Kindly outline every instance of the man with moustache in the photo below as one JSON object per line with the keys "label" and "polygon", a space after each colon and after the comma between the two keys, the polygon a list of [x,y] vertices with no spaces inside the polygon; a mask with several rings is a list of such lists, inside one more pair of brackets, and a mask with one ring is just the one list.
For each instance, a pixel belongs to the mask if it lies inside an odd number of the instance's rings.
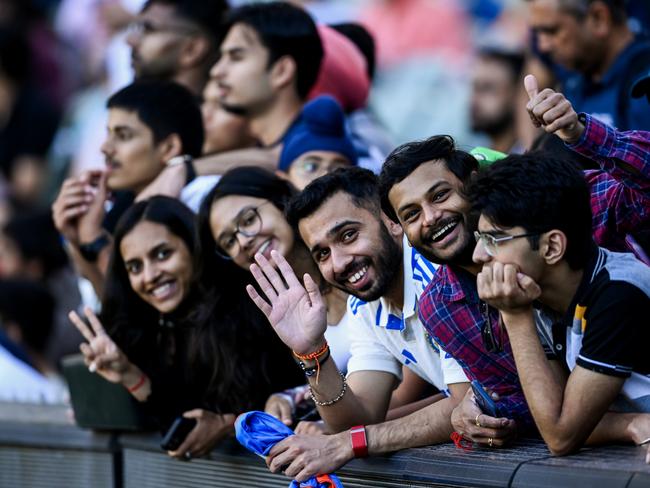
{"label": "man with moustache", "polygon": [[[281,471],[300,481],[318,473],[333,471],[354,457],[447,441],[452,431],[450,421],[451,411],[464,395],[468,385],[460,367],[432,342],[417,317],[417,298],[433,273],[433,267],[413,248],[404,244],[401,228],[381,213],[376,177],[370,171],[354,167],[340,169],[313,181],[288,205],[287,218],[299,231],[322,275],[328,283],[352,295],[348,303],[352,334],[347,378],[342,377],[328,354],[323,334],[326,327],[326,313],[321,296],[313,279],[305,274],[303,287],[288,264],[278,252],[271,251],[272,263],[259,253],[251,270],[266,298],[262,298],[251,285],[248,293],[266,315],[280,337],[299,356],[321,416],[331,430],[339,433],[326,436],[291,436],[271,449],[267,463],[273,472]],[[432,404],[415,404],[410,415],[384,423],[392,391],[401,376],[402,364],[441,390],[448,389],[447,397]]]}
{"label": "man with moustache", "polygon": [[520,152],[523,148],[519,146],[515,115],[520,88],[519,84],[524,61],[523,55],[519,52],[496,48],[483,48],[478,53],[472,71],[472,79],[470,101],[470,121],[472,130],[477,133],[484,134],[489,138],[489,148],[505,153]]}
{"label": "man with moustache", "polygon": [[[461,363],[468,378],[478,380],[484,388],[498,394],[500,410],[516,421],[520,429],[533,428],[533,422],[520,385],[512,352],[497,311],[479,300],[475,277],[482,267],[472,261],[474,242],[472,234],[477,229],[477,220],[463,194],[463,187],[478,166],[466,153],[455,149],[452,139],[446,136],[437,136],[424,141],[405,144],[394,151],[384,165],[380,179],[382,206],[386,214],[401,224],[411,243],[431,261],[443,263],[421,298],[419,312],[422,322],[437,342],[451,355]],[[650,203],[645,191],[650,173],[646,159],[638,155],[647,149],[647,136],[642,133],[614,134],[614,130],[585,114],[578,115],[562,95],[551,90],[538,91],[534,77],[527,77],[526,86],[530,99],[527,109],[534,122],[563,139],[571,148],[596,160],[602,168],[583,173],[590,187],[594,237],[598,244],[614,250],[629,251],[625,239],[626,233],[648,227]],[[456,429],[472,440],[489,446],[500,445],[502,440],[494,435],[503,422],[481,413],[470,394],[453,415],[452,422]]]}
{"label": "man with moustache", "polygon": [[[52,208],[55,225],[66,240],[66,247],[80,274],[90,280],[97,292],[102,290],[104,273],[111,247],[110,233],[121,213],[132,203],[134,196],[140,193],[170,164],[189,166],[189,158],[200,154],[204,139],[201,112],[194,96],[184,87],[174,82],[154,81],[142,81],[131,84],[112,95],[108,101],[108,132],[102,148],[106,163],[106,171],[91,171],[65,180]],[[196,211],[202,198],[216,182],[215,176],[187,179],[180,199]],[[105,206],[109,191],[128,193],[127,197],[106,213]]]}

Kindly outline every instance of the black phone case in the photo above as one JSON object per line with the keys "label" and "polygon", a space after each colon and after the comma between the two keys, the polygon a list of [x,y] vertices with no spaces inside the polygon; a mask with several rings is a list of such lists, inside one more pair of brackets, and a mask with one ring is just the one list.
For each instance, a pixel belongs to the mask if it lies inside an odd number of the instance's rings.
{"label": "black phone case", "polygon": [[183,417],[178,417],[172,424],[162,440],[160,445],[163,450],[168,451],[174,451],[180,446],[189,433],[196,425],[197,420]]}

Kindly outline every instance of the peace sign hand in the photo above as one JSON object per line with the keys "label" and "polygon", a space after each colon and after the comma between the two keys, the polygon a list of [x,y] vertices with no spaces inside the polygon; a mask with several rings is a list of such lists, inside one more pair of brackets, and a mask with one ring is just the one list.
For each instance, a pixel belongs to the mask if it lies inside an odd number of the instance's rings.
{"label": "peace sign hand", "polygon": [[132,377],[132,372],[135,367],[128,359],[106,332],[98,318],[88,306],[84,310],[90,326],[88,326],[74,310],[69,313],[69,318],[88,342],[80,344],[80,349],[84,357],[85,363],[91,372],[96,372],[109,381],[115,383],[124,383],[126,376]]}
{"label": "peace sign hand", "polygon": [[309,354],[319,349],[325,342],[324,335],[327,325],[326,307],[317,285],[308,273],[303,277],[304,287],[298,280],[292,268],[281,254],[273,249],[271,256],[273,262],[277,267],[277,271],[263,255],[259,254],[255,256],[257,264],[251,265],[250,270],[261,289],[266,296],[266,300],[260,296],[255,288],[251,284],[246,287],[248,293],[260,310],[264,313],[282,341],[294,351],[299,354]]}

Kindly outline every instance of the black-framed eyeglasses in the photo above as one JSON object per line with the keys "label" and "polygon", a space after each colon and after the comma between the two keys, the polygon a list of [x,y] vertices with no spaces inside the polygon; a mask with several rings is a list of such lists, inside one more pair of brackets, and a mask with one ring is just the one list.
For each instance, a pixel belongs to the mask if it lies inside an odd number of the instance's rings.
{"label": "black-framed eyeglasses", "polygon": [[193,34],[199,31],[195,26],[179,24],[157,25],[148,20],[142,19],[136,19],[127,26],[127,31],[129,35],[134,35],[138,37],[159,32],[175,32],[181,34]]}
{"label": "black-framed eyeglasses", "polygon": [[481,328],[481,335],[484,346],[489,353],[498,353],[503,351],[502,332],[503,334],[500,315],[497,324],[497,331],[493,330],[490,312],[490,308],[487,303],[481,302],[483,321]]}
{"label": "black-framed eyeglasses", "polygon": [[509,235],[501,237],[496,237],[490,234],[486,233],[482,233],[478,231],[474,231],[474,236],[477,244],[480,240],[483,245],[487,254],[492,257],[494,257],[498,250],[498,246],[500,243],[519,238],[525,237],[529,237],[538,236],[540,233],[527,233],[515,235]]}
{"label": "black-framed eyeglasses", "polygon": [[238,215],[235,220],[232,231],[221,234],[216,244],[215,252],[221,257],[225,259],[230,260],[237,256],[241,250],[241,245],[237,235],[240,234],[246,237],[255,237],[260,231],[263,224],[261,215],[259,213],[258,209],[264,205],[271,202],[267,201],[255,207],[248,207],[243,209]]}

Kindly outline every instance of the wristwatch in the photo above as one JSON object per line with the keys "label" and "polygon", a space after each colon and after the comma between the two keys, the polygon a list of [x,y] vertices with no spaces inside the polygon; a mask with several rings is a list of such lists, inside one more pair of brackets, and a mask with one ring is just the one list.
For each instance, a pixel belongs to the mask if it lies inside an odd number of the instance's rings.
{"label": "wristwatch", "polygon": [[193,158],[188,154],[184,154],[172,158],[166,162],[166,167],[181,165],[179,164],[184,164],[186,169],[186,179],[185,186],[191,182],[195,179],[197,175],[193,163]]}
{"label": "wristwatch", "polygon": [[110,243],[110,236],[106,233],[101,233],[97,238],[92,241],[88,243],[84,243],[79,245],[79,251],[81,255],[86,261],[91,262],[96,262],[100,252]]}

